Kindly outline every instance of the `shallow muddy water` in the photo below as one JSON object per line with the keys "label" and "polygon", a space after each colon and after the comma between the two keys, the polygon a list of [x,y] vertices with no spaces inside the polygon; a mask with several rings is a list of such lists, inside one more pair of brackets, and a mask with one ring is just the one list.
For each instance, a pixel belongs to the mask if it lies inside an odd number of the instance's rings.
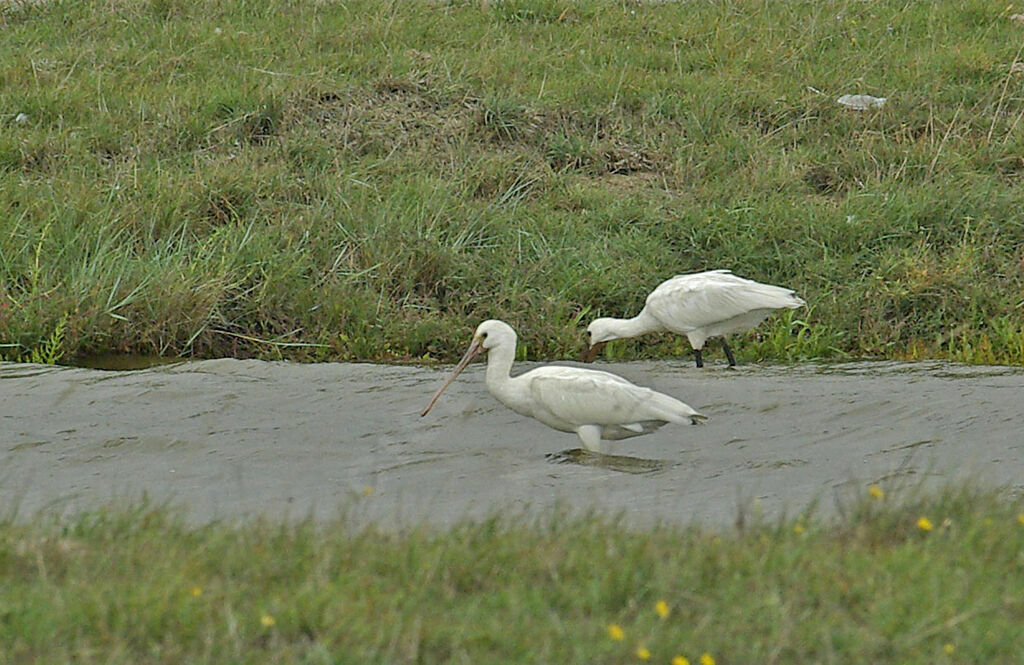
{"label": "shallow muddy water", "polygon": [[575,435],[557,432],[504,408],[485,392],[482,363],[468,368],[425,419],[418,415],[448,370],[362,364],[295,364],[215,359],[127,372],[0,363],[0,510],[25,519],[41,511],[64,513],[147,497],[153,503],[181,506],[193,522],[256,516],[333,518],[342,512],[358,524],[373,522],[390,529],[424,522],[439,525],[500,512],[548,513],[558,506],[623,515],[627,523],[677,522],[732,523],[741,509],[770,516],[800,511],[817,500],[818,512],[829,513],[876,481],[889,490],[957,477],[1019,490],[1024,484],[1024,370],[1009,368],[967,367],[934,363],[868,363],[697,369],[685,361],[596,365],[682,399],[710,417],[703,426],[669,425],[650,435],[604,444],[616,458],[601,461],[569,451],[580,447]]}

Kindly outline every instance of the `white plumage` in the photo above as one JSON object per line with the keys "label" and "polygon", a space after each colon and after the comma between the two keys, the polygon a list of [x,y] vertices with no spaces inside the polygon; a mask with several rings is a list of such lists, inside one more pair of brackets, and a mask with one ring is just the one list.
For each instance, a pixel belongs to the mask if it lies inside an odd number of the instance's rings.
{"label": "white plumage", "polygon": [[499,401],[517,413],[531,417],[559,431],[575,432],[587,450],[599,452],[601,439],[615,440],[649,433],[667,423],[697,422],[706,418],[688,405],[667,395],[639,386],[608,372],[564,366],[547,366],[534,369],[515,377],[510,376],[518,336],[509,325],[499,320],[488,320],[478,325],[471,345],[452,373],[433,397],[421,415],[427,415],[443,392],[474,357],[484,352],[489,353],[485,382],[490,393]]}
{"label": "white plumage", "polygon": [[756,326],[774,310],[782,308],[797,308],[807,304],[790,289],[761,283],[734,275],[728,270],[714,270],[694,274],[678,275],[662,283],[647,297],[645,306],[637,316],[630,319],[598,318],[590,324],[587,331],[589,346],[587,360],[593,359],[607,341],[638,336],[652,332],[670,331],[686,335],[694,351],[697,368],[703,366],[702,350],[707,338],[722,337],[722,345],[731,366],[735,366],[735,360],[724,336],[731,333],[748,330]]}

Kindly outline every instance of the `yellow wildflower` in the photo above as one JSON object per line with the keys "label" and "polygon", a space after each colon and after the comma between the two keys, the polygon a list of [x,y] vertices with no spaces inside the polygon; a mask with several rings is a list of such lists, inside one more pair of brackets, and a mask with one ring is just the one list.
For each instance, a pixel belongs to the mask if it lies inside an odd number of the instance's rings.
{"label": "yellow wildflower", "polygon": [[623,640],[625,636],[623,629],[617,624],[608,624],[607,630],[609,637],[614,640],[619,641]]}
{"label": "yellow wildflower", "polygon": [[883,490],[880,486],[876,484],[869,485],[868,491],[870,496],[875,499],[880,500],[884,498],[885,494]]}
{"label": "yellow wildflower", "polygon": [[637,648],[636,653],[637,657],[642,660],[649,660],[651,656],[651,652],[645,647],[641,646]]}
{"label": "yellow wildflower", "polygon": [[676,655],[671,661],[671,665],[690,665],[690,661],[682,655]]}
{"label": "yellow wildflower", "polygon": [[368,485],[363,487],[362,493],[367,496],[369,496],[373,494],[373,487]]}
{"label": "yellow wildflower", "polygon": [[265,628],[269,628],[274,626],[276,624],[276,620],[271,616],[267,614],[263,614],[260,620],[261,625]]}
{"label": "yellow wildflower", "polygon": [[943,647],[943,651],[948,655],[953,653],[955,650],[955,645],[951,643],[946,643]]}
{"label": "yellow wildflower", "polygon": [[1024,525],[1024,512],[1017,514],[1017,520],[1020,525]]}
{"label": "yellow wildflower", "polygon": [[699,661],[700,665],[715,665],[715,660],[709,653],[705,652],[699,657]]}
{"label": "yellow wildflower", "polygon": [[804,533],[805,529],[805,528],[802,524],[798,523],[794,526],[794,533],[799,534],[797,535]]}
{"label": "yellow wildflower", "polygon": [[658,616],[663,619],[669,615],[670,610],[668,605],[666,601],[662,600],[658,600],[655,605],[655,610]]}
{"label": "yellow wildflower", "polygon": [[190,589],[189,593],[194,597],[198,597],[202,595],[202,591],[201,587],[197,586],[194,586]]}
{"label": "yellow wildflower", "polygon": [[932,522],[926,517],[922,516],[917,520],[916,525],[920,530],[925,531],[929,531],[933,530],[934,526]]}

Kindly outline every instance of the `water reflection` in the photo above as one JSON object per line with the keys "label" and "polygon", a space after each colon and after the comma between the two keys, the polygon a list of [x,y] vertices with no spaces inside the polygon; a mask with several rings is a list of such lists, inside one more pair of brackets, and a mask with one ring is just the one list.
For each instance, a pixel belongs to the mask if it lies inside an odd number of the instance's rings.
{"label": "water reflection", "polygon": [[574,464],[595,467],[624,473],[637,474],[648,474],[661,471],[668,467],[669,463],[663,460],[648,459],[629,456],[605,454],[595,452],[579,448],[544,455],[546,459],[552,464]]}

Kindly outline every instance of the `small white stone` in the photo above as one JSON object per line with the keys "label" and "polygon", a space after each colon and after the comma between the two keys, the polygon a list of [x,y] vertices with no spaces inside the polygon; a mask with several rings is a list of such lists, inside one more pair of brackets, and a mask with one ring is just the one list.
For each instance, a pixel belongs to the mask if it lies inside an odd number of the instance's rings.
{"label": "small white stone", "polygon": [[886,103],[887,98],[868,95],[851,95],[847,94],[840,97],[836,100],[838,104],[842,105],[854,110],[862,111],[881,107]]}
{"label": "small white stone", "polygon": [[24,124],[28,122],[29,118],[28,114],[22,113],[18,113],[14,119],[16,123],[20,124]]}
{"label": "small white stone", "polygon": [[215,34],[219,35],[222,34],[222,30],[220,27],[216,27],[214,31],[215,33]]}

